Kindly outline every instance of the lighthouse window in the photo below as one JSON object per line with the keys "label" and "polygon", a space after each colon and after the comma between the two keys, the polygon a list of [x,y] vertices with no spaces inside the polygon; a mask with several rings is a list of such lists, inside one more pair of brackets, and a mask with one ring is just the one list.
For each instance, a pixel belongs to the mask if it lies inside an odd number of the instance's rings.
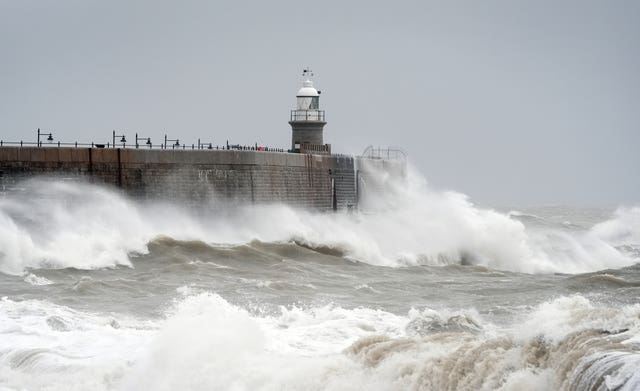
{"label": "lighthouse window", "polygon": [[319,97],[312,97],[311,104],[310,103],[309,109],[318,109],[319,107]]}

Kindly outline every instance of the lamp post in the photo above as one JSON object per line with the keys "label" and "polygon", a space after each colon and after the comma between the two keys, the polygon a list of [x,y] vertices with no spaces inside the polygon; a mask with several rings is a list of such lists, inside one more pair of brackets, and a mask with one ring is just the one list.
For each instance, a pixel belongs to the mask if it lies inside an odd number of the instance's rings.
{"label": "lamp post", "polygon": [[138,135],[136,132],[136,141],[135,145],[137,149],[139,146],[138,141],[142,140],[146,140],[146,142],[145,144],[149,146],[150,150],[152,146],[152,144],[150,138],[138,137]]}
{"label": "lamp post", "polygon": [[39,127],[37,130],[37,146],[41,146],[40,137],[41,136],[48,136],[46,140],[50,142],[53,141],[52,133],[43,133],[39,130],[41,129]]}
{"label": "lamp post", "polygon": [[202,140],[198,139],[198,149],[213,149],[212,147],[212,143],[207,143],[209,144],[200,141]]}
{"label": "lamp post", "polygon": [[126,139],[124,134],[122,135],[116,135],[116,133],[114,129],[113,132],[113,142],[112,144],[114,149],[115,147],[116,141],[116,137],[121,137],[120,142],[124,145],[122,145],[124,149],[126,145]]}
{"label": "lamp post", "polygon": [[179,139],[168,139],[166,134],[165,133],[164,140],[164,149],[168,148],[167,147],[167,142],[175,142],[175,144],[172,144],[172,149],[173,149],[180,146]]}

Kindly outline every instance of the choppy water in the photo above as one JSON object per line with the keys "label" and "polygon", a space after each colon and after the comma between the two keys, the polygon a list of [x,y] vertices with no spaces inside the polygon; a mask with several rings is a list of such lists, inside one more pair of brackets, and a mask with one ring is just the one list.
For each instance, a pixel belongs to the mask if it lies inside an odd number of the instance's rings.
{"label": "choppy water", "polygon": [[631,206],[617,209],[537,208],[500,212],[476,207],[459,193],[433,191],[414,173],[407,183],[387,183],[388,192],[365,199],[363,212],[356,214],[311,213],[280,206],[243,207],[214,212],[186,210],[177,205],[134,202],[112,191],[89,185],[48,182],[24,183],[24,194],[0,197],[0,390],[286,390],[551,390],[640,390],[640,208]]}

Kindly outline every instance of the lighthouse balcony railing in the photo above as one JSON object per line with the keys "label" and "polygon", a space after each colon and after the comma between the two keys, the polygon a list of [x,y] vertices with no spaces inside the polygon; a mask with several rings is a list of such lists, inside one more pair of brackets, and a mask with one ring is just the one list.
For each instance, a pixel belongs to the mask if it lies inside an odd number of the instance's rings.
{"label": "lighthouse balcony railing", "polygon": [[325,121],[325,110],[291,110],[291,117],[290,121]]}

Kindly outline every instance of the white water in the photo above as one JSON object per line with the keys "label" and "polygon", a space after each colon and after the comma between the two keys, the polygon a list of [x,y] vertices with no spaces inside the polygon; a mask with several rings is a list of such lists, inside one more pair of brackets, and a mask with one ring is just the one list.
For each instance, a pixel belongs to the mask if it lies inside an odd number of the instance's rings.
{"label": "white water", "polygon": [[599,238],[603,240],[620,246],[640,243],[640,207],[634,207],[632,208],[619,208],[615,213],[612,219],[606,221],[598,224],[593,227],[592,232]]}
{"label": "white water", "polygon": [[492,389],[515,390],[540,390],[570,388],[572,384],[592,385],[606,375],[607,384],[623,384],[622,390],[633,390],[640,386],[640,374],[635,370],[640,362],[640,305],[609,308],[594,304],[580,296],[566,297],[544,303],[522,314],[513,327],[497,326],[485,321],[475,311],[413,310],[403,317],[379,310],[363,309],[349,310],[333,306],[282,309],[278,316],[253,315],[212,293],[192,293],[183,288],[185,295],[167,310],[165,320],[145,320],[92,314],[37,300],[18,302],[7,299],[0,300],[0,353],[0,382],[6,389],[55,390],[178,390],[300,390],[351,390],[446,389],[469,390]]}
{"label": "white water", "polygon": [[532,273],[562,272],[577,273],[631,265],[640,259],[638,253],[620,252],[619,246],[640,247],[640,207],[619,209],[612,218],[593,227],[569,231],[562,228],[527,227],[514,216],[474,206],[464,194],[432,191],[415,172],[410,171],[408,183],[392,183],[390,178],[380,177],[388,191],[381,197],[369,197],[364,200],[364,212],[359,214],[306,212],[279,205],[244,207],[225,215],[215,214],[197,216],[174,205],[139,204],[109,190],[91,185],[32,181],[26,185],[25,197],[0,199],[0,271],[18,275],[28,268],[57,268],[70,267],[89,269],[131,264],[127,254],[133,252],[144,253],[148,242],[161,234],[179,240],[199,240],[209,243],[245,243],[255,239],[266,242],[286,242],[292,240],[314,247],[328,247],[338,249],[352,259],[367,263],[394,267],[419,264],[471,263],[498,269]]}
{"label": "white water", "polygon": [[[25,195],[0,198],[0,268],[3,287],[0,302],[0,390],[364,390],[457,390],[640,389],[640,306],[635,300],[640,282],[636,267],[578,276],[557,276],[552,272],[575,273],[621,268],[640,261],[640,207],[620,208],[601,221],[559,223],[524,213],[504,213],[474,206],[463,193],[434,191],[413,171],[405,184],[381,175],[377,180],[389,191],[367,195],[360,213],[311,213],[279,205],[249,206],[225,213],[195,213],[174,205],[135,202],[111,190],[84,184],[34,181],[25,184]],[[353,263],[293,246],[264,246],[267,256],[252,247],[233,247],[254,240],[265,242],[295,242],[317,249],[334,248],[348,258],[383,268]],[[462,264],[484,265],[489,268],[441,267],[409,268],[414,265]],[[136,259],[132,254],[146,253],[153,242],[149,256]],[[525,272],[533,275],[496,272],[491,269]],[[161,235],[176,239],[152,242]],[[181,241],[203,241],[210,246]]]}

